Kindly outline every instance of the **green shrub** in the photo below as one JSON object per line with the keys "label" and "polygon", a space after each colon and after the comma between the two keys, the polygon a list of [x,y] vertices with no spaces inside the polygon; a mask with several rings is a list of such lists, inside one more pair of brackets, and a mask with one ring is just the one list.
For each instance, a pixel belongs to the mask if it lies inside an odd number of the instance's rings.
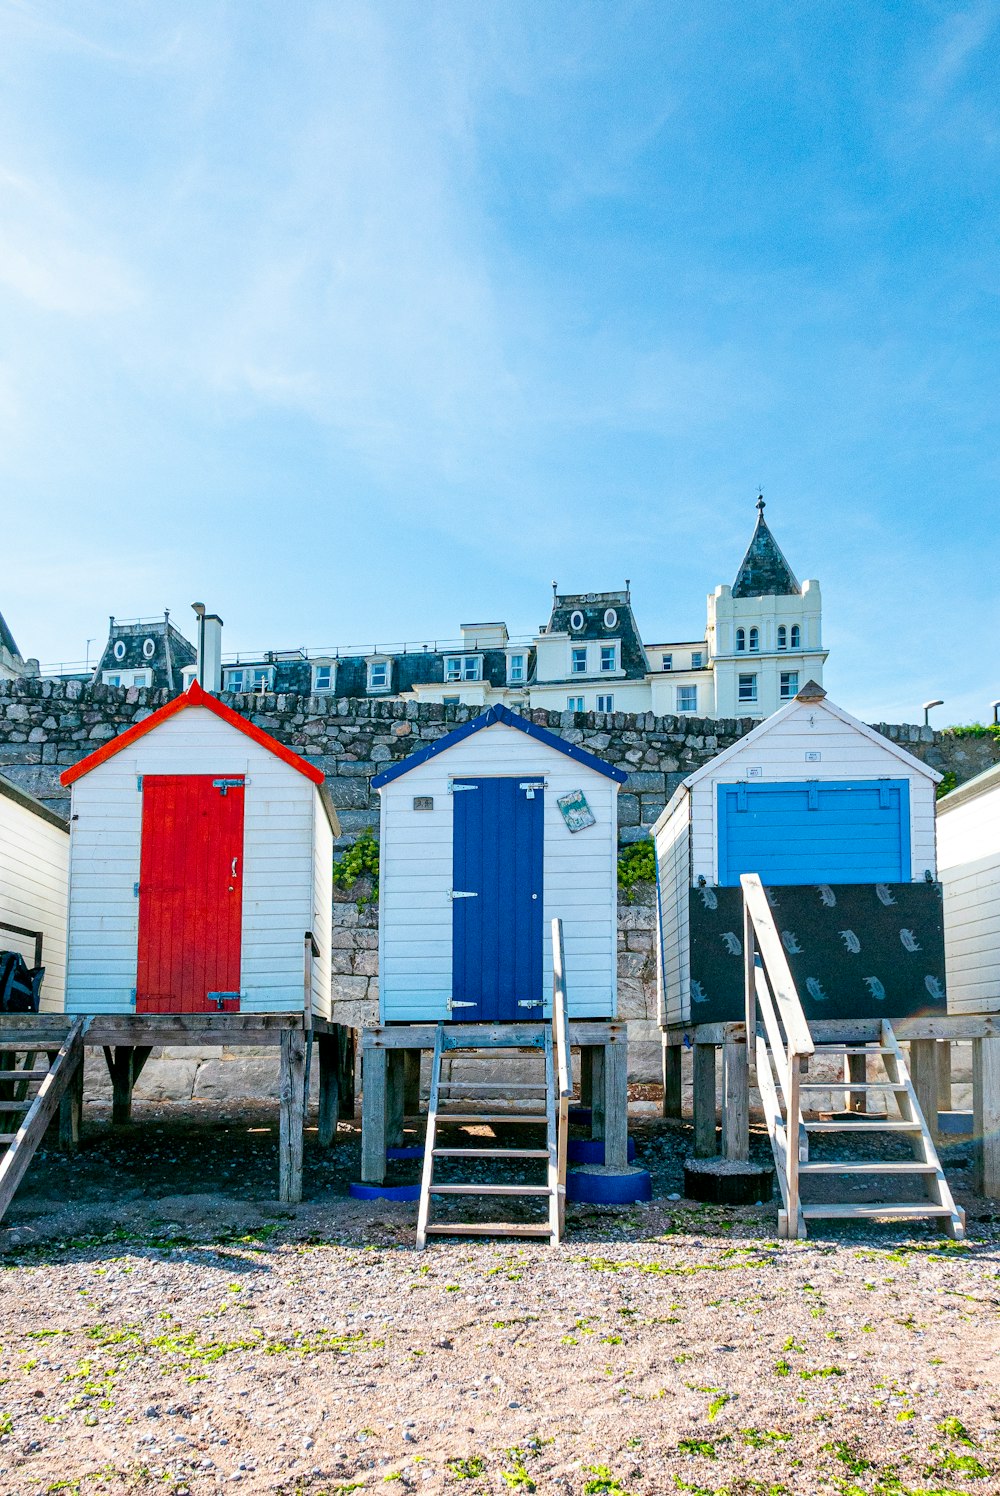
{"label": "green shrub", "polygon": [[635,895],[635,884],[655,882],[656,876],[655,849],[651,838],[626,845],[619,851],[617,876],[618,886],[625,892],[627,900],[632,901]]}
{"label": "green shrub", "polygon": [[370,828],[364,830],[357,840],[333,864],[333,881],[336,886],[347,889],[351,888],[363,877],[371,878],[372,887],[370,895],[359,898],[359,906],[378,901],[379,891],[380,851],[378,840]]}

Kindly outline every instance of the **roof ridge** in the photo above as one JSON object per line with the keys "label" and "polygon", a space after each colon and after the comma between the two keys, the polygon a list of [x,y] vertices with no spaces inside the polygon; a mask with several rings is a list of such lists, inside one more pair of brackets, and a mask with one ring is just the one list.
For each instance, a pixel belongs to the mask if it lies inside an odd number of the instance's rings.
{"label": "roof ridge", "polygon": [[732,587],[732,597],[745,598],[776,595],[791,595],[801,593],[801,587],[764,517],[765,502],[762,495],[757,500],[758,517],[754,532]]}

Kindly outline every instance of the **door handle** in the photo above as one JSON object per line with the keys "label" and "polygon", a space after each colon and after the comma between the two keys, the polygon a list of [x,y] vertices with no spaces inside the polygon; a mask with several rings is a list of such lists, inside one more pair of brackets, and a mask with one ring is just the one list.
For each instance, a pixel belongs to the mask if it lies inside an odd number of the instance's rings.
{"label": "door handle", "polygon": [[237,875],[238,856],[232,858],[231,871],[231,876],[234,880]]}

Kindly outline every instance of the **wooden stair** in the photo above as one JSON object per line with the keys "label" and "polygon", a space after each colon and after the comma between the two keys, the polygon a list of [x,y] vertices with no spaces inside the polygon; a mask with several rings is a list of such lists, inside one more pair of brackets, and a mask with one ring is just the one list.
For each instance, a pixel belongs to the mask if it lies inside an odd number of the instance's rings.
{"label": "wooden stair", "polygon": [[[83,1061],[85,1031],[89,1020],[76,1019],[57,1051],[44,1051],[50,1062],[44,1067],[37,1063],[42,1056],[37,1047],[39,1041],[26,1038],[0,1041],[0,1057],[5,1062],[0,1069],[0,1136],[0,1215],[2,1219],[35,1153],[57,1113],[61,1100]],[[24,1117],[15,1131],[7,1130],[20,1115]]]}

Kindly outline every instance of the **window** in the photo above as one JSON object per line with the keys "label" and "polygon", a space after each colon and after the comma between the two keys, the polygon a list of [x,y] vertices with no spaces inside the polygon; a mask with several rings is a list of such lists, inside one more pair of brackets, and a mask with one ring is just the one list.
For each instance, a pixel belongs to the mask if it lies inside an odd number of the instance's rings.
{"label": "window", "polygon": [[697,686],[682,686],[677,688],[677,712],[682,713],[693,713],[697,711]]}
{"label": "window", "polygon": [[148,637],[143,641],[142,651],[143,657],[148,660],[152,660],[155,654],[155,642],[152,637]]}
{"label": "window", "polygon": [[116,660],[121,661],[125,658],[126,650],[126,646],[123,640],[119,639],[115,643],[113,647],[113,653]]}
{"label": "window", "polygon": [[224,673],[224,690],[247,693],[262,693],[272,688],[274,675],[273,667],[261,666],[240,666],[227,669]]}
{"label": "window", "polygon": [[122,685],[122,679],[119,673],[104,672],[104,681],[105,685],[118,686]]}
{"label": "window", "polygon": [[445,665],[445,679],[450,682],[459,681],[477,681],[481,679],[481,656],[459,656],[446,658]]}
{"label": "window", "polygon": [[757,702],[757,674],[739,674],[738,679],[738,699],[742,702]]}
{"label": "window", "polygon": [[571,673],[578,674],[587,672],[587,651],[585,647],[583,648],[573,648],[571,652]]}
{"label": "window", "polygon": [[584,697],[580,696],[571,696],[567,698],[567,711],[581,712],[585,710],[585,704]]}
{"label": "window", "polygon": [[787,649],[787,629],[785,625],[779,625],[777,631],[777,649],[780,651]]}
{"label": "window", "polygon": [[759,649],[759,632],[758,628],[754,627],[749,630],[749,650],[756,653]]}
{"label": "window", "polygon": [[573,631],[580,631],[585,626],[585,618],[583,612],[579,610],[574,610],[571,615],[570,620],[570,626]]}
{"label": "window", "polygon": [[661,668],[665,671],[672,671],[672,654],[666,653],[661,656]]}
{"label": "window", "polygon": [[781,672],[780,677],[780,697],[783,701],[792,699],[798,694],[799,678],[798,672]]}
{"label": "window", "polygon": [[736,652],[745,652],[746,646],[746,636],[744,628],[737,628],[736,633]]}
{"label": "window", "polygon": [[601,646],[600,667],[602,672],[614,672],[617,668],[617,646],[613,645]]}
{"label": "window", "polygon": [[614,698],[612,694],[597,695],[597,712],[612,713],[614,710]]}
{"label": "window", "polygon": [[791,648],[798,650],[801,646],[801,638],[800,627],[796,625],[791,626]]}
{"label": "window", "polygon": [[368,668],[368,690],[387,690],[389,686],[389,661],[381,660],[369,661]]}
{"label": "window", "polygon": [[698,669],[702,668],[703,662],[703,653],[699,651],[700,652],[693,652],[691,658],[691,669]]}
{"label": "window", "polygon": [[606,628],[613,629],[618,625],[618,615],[615,609],[609,607],[604,614],[604,624]]}
{"label": "window", "polygon": [[460,703],[460,698],[457,696],[445,696],[441,699],[444,706],[458,706]]}
{"label": "window", "polygon": [[524,681],[525,677],[525,656],[522,654],[514,654],[508,657],[508,680],[512,683],[520,683]]}
{"label": "window", "polygon": [[312,675],[312,689],[314,693],[330,692],[334,686],[335,673],[334,666],[330,664],[314,665]]}

